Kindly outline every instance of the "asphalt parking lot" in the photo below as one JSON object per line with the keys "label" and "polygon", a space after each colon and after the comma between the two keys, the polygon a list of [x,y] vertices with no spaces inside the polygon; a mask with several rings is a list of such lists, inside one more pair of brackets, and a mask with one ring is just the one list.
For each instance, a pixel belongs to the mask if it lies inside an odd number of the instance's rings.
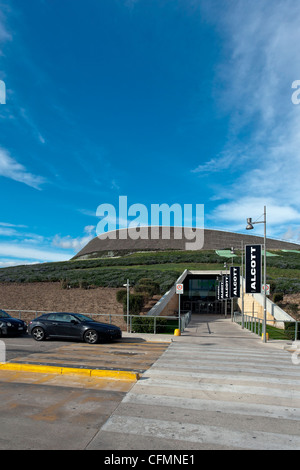
{"label": "asphalt parking lot", "polygon": [[[109,376],[95,377],[70,373],[63,375],[52,373],[6,370],[0,370],[0,449],[67,449],[85,449],[122,400],[125,394],[131,389],[135,382],[130,380],[118,380]],[[168,343],[149,342],[136,338],[131,339],[127,338],[111,343],[89,345],[81,342],[49,340],[42,342],[37,342],[27,335],[22,337],[1,338],[5,345],[6,353],[6,361],[16,364],[30,364],[51,366],[58,365],[64,367],[80,369],[100,369],[106,371],[122,370],[142,373],[147,370],[168,347]]]}

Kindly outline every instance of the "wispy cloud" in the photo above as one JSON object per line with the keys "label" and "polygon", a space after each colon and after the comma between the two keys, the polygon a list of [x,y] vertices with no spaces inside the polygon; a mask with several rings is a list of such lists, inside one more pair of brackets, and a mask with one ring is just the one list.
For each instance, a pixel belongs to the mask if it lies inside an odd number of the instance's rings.
{"label": "wispy cloud", "polygon": [[[288,224],[296,221],[300,223],[298,209],[300,202],[300,186],[296,175],[300,175],[300,106],[293,105],[291,101],[292,90],[291,85],[293,81],[300,78],[300,63],[295,58],[295,46],[300,40],[300,5],[290,0],[278,0],[275,5],[271,0],[264,0],[255,4],[238,0],[223,10],[223,15],[213,16],[214,8],[206,8],[206,13],[215,24],[223,40],[223,59],[217,67],[218,89],[215,96],[220,109],[230,120],[227,143],[223,153],[199,165],[194,171],[200,175],[203,172],[212,174],[221,169],[226,169],[239,163],[241,152],[245,155],[245,165],[239,167],[240,173],[224,192],[220,184],[220,191],[228,200],[228,204],[221,204],[216,210],[215,214],[228,216],[232,220],[231,210],[236,208],[235,201],[247,202],[247,208],[255,207],[252,203],[259,203],[261,207],[268,201],[270,206],[270,212],[276,214],[277,223]],[[216,6],[218,2],[212,1],[211,5]],[[244,213],[239,209],[240,214]]]}
{"label": "wispy cloud", "polygon": [[18,258],[18,262],[22,264],[23,260],[27,260],[27,262],[32,262],[32,260],[36,260],[37,262],[56,261],[63,261],[69,259],[69,255],[66,253],[58,251],[47,249],[38,248],[27,246],[21,244],[9,243],[0,243],[0,257],[5,257],[7,262],[8,257],[12,257],[12,263],[14,258]]}
{"label": "wispy cloud", "polygon": [[[7,26],[6,18],[5,16],[5,12],[8,8],[9,7],[5,6],[3,2],[0,2],[0,44],[12,40],[12,35]],[[2,51],[0,51],[0,55],[2,55]]]}
{"label": "wispy cloud", "polygon": [[95,229],[95,226],[86,226],[84,230],[85,235],[83,237],[73,238],[69,236],[63,237],[58,235],[52,236],[45,236],[30,232],[26,226],[22,225],[13,224],[6,222],[0,222],[0,267],[14,266],[22,264],[28,264],[45,262],[69,260],[79,249],[93,237],[92,233]]}
{"label": "wispy cloud", "polygon": [[19,110],[20,115],[25,123],[31,130],[34,136],[41,144],[45,144],[46,142],[45,138],[44,137],[40,132],[36,125],[28,114],[28,111],[21,107]]}
{"label": "wispy cloud", "polygon": [[234,153],[231,151],[223,151],[222,154],[215,157],[199,165],[195,169],[191,170],[192,173],[196,173],[200,176],[207,176],[208,174],[221,172],[228,169],[232,168],[234,163],[235,170],[240,169],[245,163],[249,157],[244,153],[236,148],[236,150]]}
{"label": "wispy cloud", "polygon": [[60,235],[56,235],[53,240],[53,245],[64,249],[69,249],[73,250],[77,252],[81,249],[91,240],[96,236],[95,231],[95,226],[91,225],[84,227],[85,236],[74,238],[73,239],[70,235],[62,237]]}
{"label": "wispy cloud", "polygon": [[233,201],[221,204],[216,207],[209,217],[216,222],[217,221],[238,227],[240,230],[244,230],[246,225],[246,220],[248,217],[252,217],[253,221],[259,220],[263,220],[262,216],[265,204],[267,207],[267,221],[269,228],[278,226],[279,221],[282,225],[296,222],[300,223],[300,211],[288,205],[279,204],[275,198],[269,198],[251,197],[245,196]]}
{"label": "wispy cloud", "polygon": [[45,179],[40,176],[37,176],[27,171],[25,167],[14,159],[6,149],[0,148],[0,176],[2,176],[25,184],[36,189],[41,189],[41,184],[45,183]]}

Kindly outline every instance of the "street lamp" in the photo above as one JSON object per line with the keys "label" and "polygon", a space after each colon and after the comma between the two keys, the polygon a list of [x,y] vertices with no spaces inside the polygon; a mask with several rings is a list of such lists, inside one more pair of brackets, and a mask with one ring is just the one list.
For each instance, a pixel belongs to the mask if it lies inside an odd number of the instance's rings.
{"label": "street lamp", "polygon": [[122,285],[127,288],[127,332],[129,332],[129,306],[130,290],[129,291],[130,286],[129,279],[127,279],[127,283]]}
{"label": "street lamp", "polygon": [[252,218],[247,218],[247,224],[246,229],[249,230],[254,229],[253,225],[256,224],[260,223],[264,223],[264,307],[263,328],[263,342],[266,342],[266,321],[267,313],[266,315],[267,310],[266,306],[267,304],[266,289],[266,206],[264,206],[264,219],[265,220],[261,221],[252,222]]}

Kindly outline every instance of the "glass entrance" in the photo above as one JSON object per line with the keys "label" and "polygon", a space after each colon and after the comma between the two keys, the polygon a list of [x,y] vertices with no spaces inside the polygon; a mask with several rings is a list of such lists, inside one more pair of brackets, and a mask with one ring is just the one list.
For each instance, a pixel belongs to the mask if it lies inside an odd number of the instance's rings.
{"label": "glass entrance", "polygon": [[195,314],[219,314],[223,313],[223,306],[222,302],[218,301],[209,301],[195,300],[193,301],[187,301],[183,302],[183,309],[186,311],[190,311]]}
{"label": "glass entrance", "polygon": [[181,308],[185,311],[190,311],[195,314],[220,314],[224,313],[224,302],[218,301],[216,298],[216,293],[217,275],[208,273],[206,274],[188,274],[184,282],[184,293],[181,297]]}

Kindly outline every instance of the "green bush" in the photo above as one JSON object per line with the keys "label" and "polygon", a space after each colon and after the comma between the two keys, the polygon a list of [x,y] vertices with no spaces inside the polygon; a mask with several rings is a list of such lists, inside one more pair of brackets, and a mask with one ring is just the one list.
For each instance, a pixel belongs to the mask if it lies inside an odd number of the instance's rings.
{"label": "green bush", "polygon": [[88,289],[89,287],[89,282],[85,280],[80,279],[79,282],[79,287],[82,289]]}
{"label": "green bush", "polygon": [[61,279],[60,281],[60,285],[61,289],[67,289],[69,287],[70,281],[66,279]]}
{"label": "green bush", "polygon": [[299,308],[298,304],[293,303],[289,303],[288,305],[289,309],[292,313],[292,314],[296,315],[298,312]]}
{"label": "green bush", "polygon": [[143,292],[148,294],[150,298],[151,297],[159,293],[159,284],[158,286],[150,285],[139,284],[135,286],[135,292],[139,293]]}
{"label": "green bush", "polygon": [[[129,297],[129,312],[131,315],[135,315],[139,314],[143,307],[145,302],[144,297],[143,295],[139,294],[130,294]],[[127,296],[125,296],[123,300],[123,310],[124,314],[127,314]]]}
{"label": "green bush", "polygon": [[281,293],[275,293],[273,298],[273,302],[276,303],[277,303],[283,300],[283,294]]}
{"label": "green bush", "polygon": [[147,278],[143,277],[145,278],[140,278],[137,284],[136,285],[134,290],[139,293],[142,292],[147,293],[151,298],[154,294],[155,295],[160,293],[160,287],[159,283],[154,281],[150,278]]}
{"label": "green bush", "polygon": [[[295,322],[287,322],[286,321],[284,330],[285,332],[287,337],[292,340],[295,340]],[[298,328],[297,340],[300,339],[300,329]]]}
{"label": "green bush", "polygon": [[127,290],[118,290],[116,294],[116,298],[117,302],[122,303],[123,303],[124,299],[127,299]]}
{"label": "green bush", "polygon": [[[131,322],[133,332],[142,333],[153,333],[154,331],[154,319],[153,317],[139,316],[140,317],[136,317],[132,318],[132,324]],[[156,321],[156,333],[164,333],[166,332],[167,320],[163,318],[157,318]]]}

